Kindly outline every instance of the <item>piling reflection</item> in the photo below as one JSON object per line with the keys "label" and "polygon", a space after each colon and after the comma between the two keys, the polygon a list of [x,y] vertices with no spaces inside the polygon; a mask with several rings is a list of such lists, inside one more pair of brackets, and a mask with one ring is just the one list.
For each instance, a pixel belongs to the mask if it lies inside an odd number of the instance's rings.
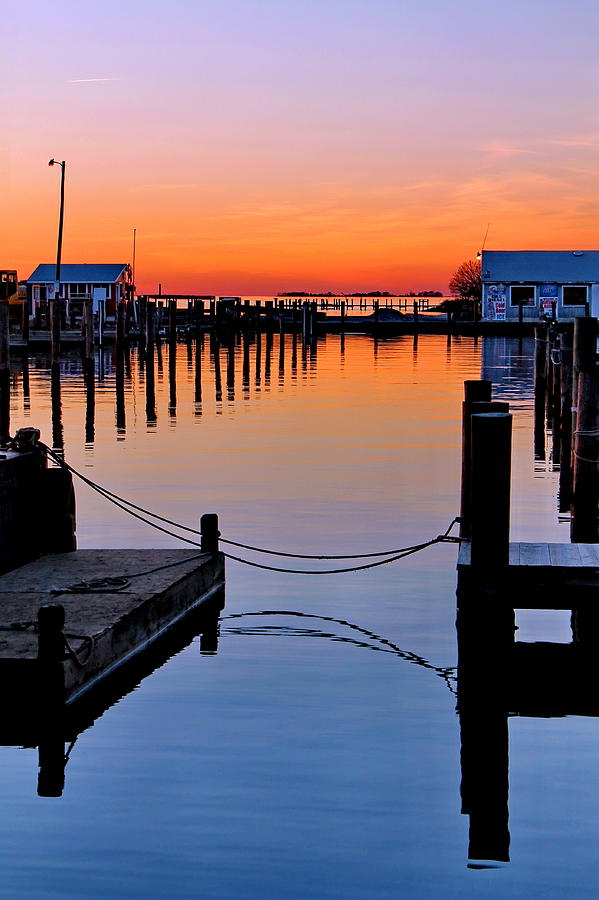
{"label": "piling reflection", "polygon": [[60,798],[65,788],[65,770],[79,738],[109,709],[139,686],[142,681],[192,642],[199,636],[201,655],[214,655],[218,649],[220,611],[224,608],[225,598],[223,589],[218,592],[201,608],[190,611],[187,616],[162,635],[146,650],[131,659],[73,703],[63,703],[62,668],[56,664],[46,672],[38,685],[31,685],[26,689],[34,691],[34,698],[13,693],[5,706],[0,732],[0,744],[38,747],[38,796]]}
{"label": "piling reflection", "polygon": [[502,595],[474,594],[461,583],[458,593],[457,638],[458,642],[457,707],[460,721],[462,812],[470,818],[468,858],[473,864],[480,861],[504,863],[510,861],[509,798],[509,718],[514,716],[544,718],[570,716],[599,716],[599,701],[595,690],[596,652],[599,616],[589,595],[572,614],[572,643],[533,642],[515,641],[515,611],[509,608]]}

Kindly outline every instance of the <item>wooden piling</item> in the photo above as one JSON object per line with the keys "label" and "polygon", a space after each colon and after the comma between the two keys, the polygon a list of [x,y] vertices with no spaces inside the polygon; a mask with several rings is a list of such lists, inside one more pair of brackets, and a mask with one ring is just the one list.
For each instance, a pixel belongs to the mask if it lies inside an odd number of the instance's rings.
{"label": "wooden piling", "polygon": [[202,352],[204,337],[198,329],[195,338],[195,363],[194,386],[194,402],[199,405],[202,401]]}
{"label": "wooden piling", "polygon": [[471,459],[471,426],[472,406],[473,402],[491,401],[492,382],[488,380],[465,380],[464,385],[464,400],[462,404],[462,465],[461,488],[460,519],[460,536],[467,539],[470,534],[470,507],[471,485],[470,481]]}
{"label": "wooden piling", "polygon": [[84,300],[84,305],[83,309],[84,317],[84,330],[85,334],[84,353],[84,361],[93,361],[94,355],[94,324],[92,300],[88,298]]}
{"label": "wooden piling", "polygon": [[553,401],[552,420],[553,426],[552,433],[553,461],[554,465],[559,464],[561,455],[561,344],[560,335],[558,335],[554,344],[552,352],[553,383],[552,396]]}
{"label": "wooden piling", "polygon": [[545,459],[545,415],[547,388],[547,355],[548,341],[546,323],[535,326],[535,355],[534,378],[534,444],[535,458],[540,459]]}
{"label": "wooden piling", "polygon": [[508,568],[509,556],[512,415],[508,413],[472,414],[471,430],[471,564],[473,572],[479,577],[494,577]]}
{"label": "wooden piling", "polygon": [[127,312],[125,300],[121,300],[117,303],[116,314],[116,326],[115,345],[117,354],[122,354],[124,349],[125,341],[126,319],[126,314]]}
{"label": "wooden piling", "polygon": [[419,320],[419,312],[418,301],[414,300],[413,303],[413,321],[415,326],[418,326]]}
{"label": "wooden piling", "polygon": [[169,322],[168,328],[169,330],[169,343],[173,343],[176,342],[177,330],[176,332],[177,314],[177,305],[176,300],[169,300],[168,304]]}
{"label": "wooden piling", "polygon": [[147,356],[149,352],[153,350],[155,342],[156,324],[156,305],[154,301],[148,301],[146,305],[145,351]]}
{"label": "wooden piling", "polygon": [[218,525],[218,514],[203,514],[200,519],[201,547],[201,552],[214,554],[219,552],[219,540],[220,533]]}
{"label": "wooden piling", "polygon": [[567,512],[570,508],[572,491],[571,480],[572,473],[571,458],[572,434],[572,396],[573,350],[573,333],[569,330],[560,335],[560,356],[561,360],[560,373],[560,465],[559,492],[559,512]]}
{"label": "wooden piling", "polygon": [[599,503],[599,372],[594,365],[592,372],[580,371],[578,378],[577,421],[574,440],[573,495],[571,529],[572,542],[599,543],[598,515]]}
{"label": "wooden piling", "polygon": [[344,333],[345,329],[346,307],[346,301],[342,300],[340,305],[341,313],[341,333]]}
{"label": "wooden piling", "polygon": [[10,434],[10,348],[9,325],[9,302],[3,299],[0,303],[0,447],[7,446]]}

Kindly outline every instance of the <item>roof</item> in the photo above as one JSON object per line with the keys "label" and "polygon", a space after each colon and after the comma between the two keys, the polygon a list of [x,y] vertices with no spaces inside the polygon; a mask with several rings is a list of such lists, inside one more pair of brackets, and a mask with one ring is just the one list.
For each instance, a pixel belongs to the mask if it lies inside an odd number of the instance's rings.
{"label": "roof", "polygon": [[504,251],[482,250],[482,281],[487,282],[519,282],[578,283],[599,282],[599,250],[568,250],[552,251],[540,250]]}
{"label": "roof", "polygon": [[[62,264],[60,281],[66,283],[116,283],[128,264],[121,264]],[[55,264],[39,264],[28,280],[28,283],[51,283],[56,280],[55,276],[56,268]]]}

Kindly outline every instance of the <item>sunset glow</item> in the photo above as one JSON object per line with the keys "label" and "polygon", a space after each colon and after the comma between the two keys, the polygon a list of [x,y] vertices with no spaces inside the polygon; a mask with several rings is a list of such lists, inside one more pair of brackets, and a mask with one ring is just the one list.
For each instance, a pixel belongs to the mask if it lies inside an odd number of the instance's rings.
{"label": "sunset glow", "polygon": [[451,5],[435,0],[415,5],[379,0],[325,0],[319,3],[225,0],[220,3],[144,0],[83,4],[69,0],[57,8],[36,0],[25,4],[9,0],[2,7],[8,50],[0,64],[5,93],[5,126],[1,140],[2,264],[26,278],[39,262],[51,262],[55,255],[59,177],[46,163],[50,157],[67,160],[64,262],[130,262],[133,227],[137,229],[137,287],[225,294],[252,294],[292,290],[444,290],[456,265],[477,253],[489,222],[487,246],[498,249],[598,247],[599,128],[595,98],[595,7],[585,0],[554,8],[533,0],[524,6],[512,0],[494,8],[463,0]]}

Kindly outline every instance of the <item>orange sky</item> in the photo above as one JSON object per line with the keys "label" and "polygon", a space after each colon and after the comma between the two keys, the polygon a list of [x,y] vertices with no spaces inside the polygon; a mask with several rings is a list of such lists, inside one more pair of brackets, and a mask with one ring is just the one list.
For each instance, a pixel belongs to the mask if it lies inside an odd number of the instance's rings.
{"label": "orange sky", "polygon": [[[156,0],[80,4],[66,0],[60,15],[39,0],[26,4],[6,0],[5,25],[13,39],[0,64],[0,75],[10,87],[5,119],[11,123],[0,139],[1,263],[27,277],[38,263],[55,260],[59,170],[46,167],[50,156],[68,160],[63,262],[131,261],[132,228],[138,228],[137,279],[139,289],[192,290],[201,293],[268,293],[285,290],[445,289],[454,267],[477,252],[489,221],[489,249],[599,247],[597,208],[599,129],[594,92],[596,62],[587,2],[574,0],[583,15],[507,0],[499,12],[461,0],[448,11],[441,0],[430,0],[418,10],[376,0],[368,7],[356,1],[279,5],[263,0],[250,10],[241,0],[224,0],[218,9],[176,0],[167,7]],[[501,55],[481,39],[491,29]]]}

